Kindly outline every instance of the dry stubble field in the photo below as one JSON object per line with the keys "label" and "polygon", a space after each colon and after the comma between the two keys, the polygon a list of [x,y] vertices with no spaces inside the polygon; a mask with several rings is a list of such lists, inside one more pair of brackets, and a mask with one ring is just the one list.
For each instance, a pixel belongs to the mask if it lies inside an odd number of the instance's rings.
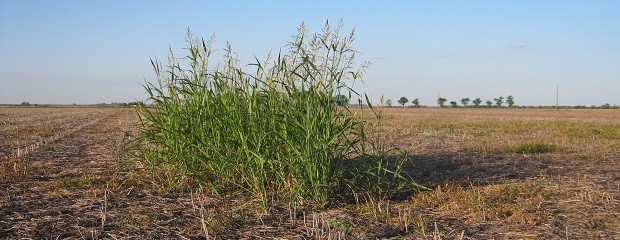
{"label": "dry stubble field", "polygon": [[[191,185],[169,189],[153,185],[147,167],[132,161],[123,146],[129,142],[139,120],[132,108],[24,108],[0,107],[0,238],[93,239],[97,238],[184,239],[286,238],[291,239],[376,239],[620,239],[620,110],[454,109],[381,109],[383,116],[375,135],[389,145],[407,151],[409,161],[405,167],[407,172],[420,183],[434,189],[399,198],[336,205],[326,209],[313,209],[301,206],[279,206],[270,214],[262,214],[254,204],[241,196],[219,198]],[[12,157],[19,145],[21,159]]]}

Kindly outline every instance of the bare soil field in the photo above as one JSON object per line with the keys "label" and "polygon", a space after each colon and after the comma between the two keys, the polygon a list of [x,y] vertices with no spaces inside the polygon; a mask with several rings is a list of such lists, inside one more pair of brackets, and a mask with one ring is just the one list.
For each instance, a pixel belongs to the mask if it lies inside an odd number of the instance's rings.
{"label": "bare soil field", "polygon": [[397,147],[407,152],[406,172],[418,182],[432,189],[392,199],[368,200],[339,204],[323,209],[315,209],[305,206],[276,206],[271,213],[261,212],[254,202],[241,196],[216,196],[192,183],[169,188],[153,183],[148,167],[134,161],[125,147],[136,133],[139,119],[133,108],[55,107],[47,108],[24,107],[0,107],[0,239],[30,238],[39,239],[355,239],[620,239],[620,110],[457,109],[383,108],[381,119],[373,130],[376,138],[382,138],[389,147]]}

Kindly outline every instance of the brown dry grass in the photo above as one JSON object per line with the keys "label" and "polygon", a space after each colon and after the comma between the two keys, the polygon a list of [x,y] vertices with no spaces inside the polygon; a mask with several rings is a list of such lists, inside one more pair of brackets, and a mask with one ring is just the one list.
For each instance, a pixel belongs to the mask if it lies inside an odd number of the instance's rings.
{"label": "brown dry grass", "polygon": [[358,204],[344,204],[326,209],[313,209],[303,206],[275,206],[272,213],[264,214],[256,204],[243,196],[215,196],[208,191],[188,184],[180,188],[163,188],[153,184],[146,166],[125,161],[129,155],[122,147],[136,130],[137,117],[132,109],[107,108],[0,108],[0,120],[11,123],[0,126],[0,159],[6,158],[16,146],[16,128],[20,128],[19,147],[29,147],[36,142],[58,136],[33,150],[24,158],[31,171],[22,179],[0,179],[0,238],[159,238],[222,239],[245,238],[338,239],[561,239],[620,239],[620,126],[620,110],[454,109],[381,109],[384,117],[375,130],[375,137],[382,137],[390,147],[398,147],[408,152],[407,171],[415,180],[435,190],[391,199],[376,200],[362,199]]}

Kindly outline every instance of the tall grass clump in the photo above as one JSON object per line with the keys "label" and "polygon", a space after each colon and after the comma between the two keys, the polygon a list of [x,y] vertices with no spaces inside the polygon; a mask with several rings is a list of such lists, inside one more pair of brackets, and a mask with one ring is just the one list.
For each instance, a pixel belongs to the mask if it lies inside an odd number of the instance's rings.
{"label": "tall grass clump", "polygon": [[356,52],[352,47],[354,31],[342,35],[342,21],[334,29],[327,22],[321,33],[309,35],[302,23],[298,33],[276,58],[242,67],[228,44],[223,59],[214,65],[210,62],[213,54],[212,39],[208,41],[195,37],[188,30],[186,58],[176,58],[170,50],[167,66],[156,60],[151,60],[158,82],[145,84],[151,106],[142,106],[139,111],[142,121],[138,144],[142,160],[149,164],[155,176],[166,177],[162,173],[173,173],[177,180],[192,179],[209,186],[216,192],[248,192],[266,207],[274,201],[284,200],[323,206],[329,204],[331,196],[343,188],[347,162],[364,155],[364,118],[354,114],[351,106],[336,106],[337,97],[357,95],[351,88],[368,65],[357,65],[354,61]]}

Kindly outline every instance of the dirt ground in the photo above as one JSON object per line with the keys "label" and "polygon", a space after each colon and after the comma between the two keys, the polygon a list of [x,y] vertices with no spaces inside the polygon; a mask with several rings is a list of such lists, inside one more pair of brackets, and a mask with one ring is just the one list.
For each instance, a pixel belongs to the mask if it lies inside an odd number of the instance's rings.
{"label": "dirt ground", "polygon": [[[276,206],[270,214],[258,212],[250,199],[215,197],[204,190],[190,187],[169,189],[151,185],[148,167],[128,160],[123,147],[137,130],[138,117],[132,108],[33,108],[0,107],[0,158],[2,165],[0,180],[0,238],[71,239],[361,239],[620,239],[620,110],[442,109],[383,109],[383,119],[376,137],[382,137],[389,145],[408,151],[406,171],[418,182],[433,189],[397,198],[336,205],[326,209],[313,209],[302,206]],[[26,162],[11,162],[18,146]]]}

